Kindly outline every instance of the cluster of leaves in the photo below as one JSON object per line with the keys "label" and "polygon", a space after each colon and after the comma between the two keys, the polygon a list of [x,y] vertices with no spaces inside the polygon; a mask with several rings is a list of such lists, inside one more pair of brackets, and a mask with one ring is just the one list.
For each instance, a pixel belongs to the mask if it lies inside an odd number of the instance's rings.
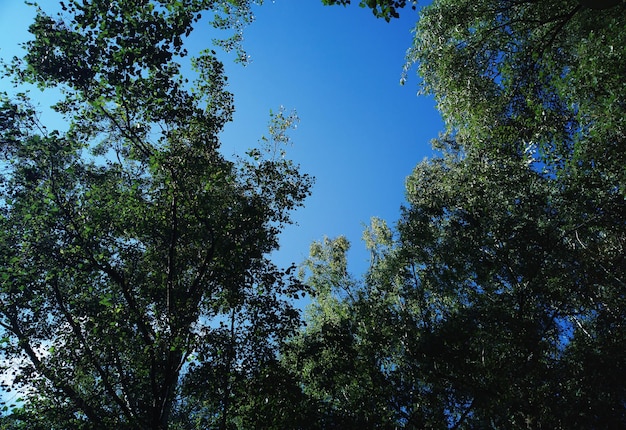
{"label": "cluster of leaves", "polygon": [[[407,3],[410,3],[413,10],[415,10],[417,2],[416,0],[411,0],[407,2],[407,0],[361,0],[359,6],[363,8],[370,8],[376,17],[385,19],[388,23],[393,18],[399,18],[399,10],[406,7]],[[346,6],[350,4],[352,0],[322,0],[323,5],[339,5]]]}
{"label": "cluster of leaves", "polygon": [[0,108],[2,165],[0,208],[0,316],[4,381],[22,393],[23,401],[6,422],[12,428],[231,428],[246,407],[278,390],[265,380],[274,370],[278,346],[300,325],[299,314],[289,300],[303,293],[304,286],[294,277],[293,268],[279,269],[266,256],[278,247],[277,235],[309,193],[312,180],[287,159],[273,156],[275,149],[288,141],[287,133],[292,117],[280,112],[272,117],[269,146],[250,151],[249,157],[229,162],[220,154],[218,134],[232,117],[233,105],[221,64],[212,50],[199,53],[192,61],[197,80],[189,83],[181,74],[181,61],[188,55],[182,43],[202,14],[248,9],[248,2],[186,1],[73,1],[62,4],[63,12],[53,17],[38,9],[25,59],[15,59],[7,71],[18,85],[35,84],[42,88],[61,87],[65,97],[53,107],[67,118],[68,131],[47,131],[24,94],[2,97]]}
{"label": "cluster of leaves", "polygon": [[565,163],[576,164],[592,158],[599,162],[606,149],[614,156],[610,142],[622,139],[623,84],[621,80],[624,57],[623,4],[600,11],[591,9],[580,4],[557,0],[538,3],[531,1],[500,2],[483,0],[479,1],[439,1],[424,9],[416,28],[414,43],[408,54],[409,63],[416,62],[423,81],[423,91],[435,95],[449,131],[491,151],[520,152],[529,144],[536,146],[546,164],[560,168]]}

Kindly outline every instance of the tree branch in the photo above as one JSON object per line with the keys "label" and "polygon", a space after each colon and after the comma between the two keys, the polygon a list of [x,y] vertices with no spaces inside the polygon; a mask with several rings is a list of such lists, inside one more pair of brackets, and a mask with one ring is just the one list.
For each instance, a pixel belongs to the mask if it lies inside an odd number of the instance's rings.
{"label": "tree branch", "polygon": [[123,402],[116,393],[109,379],[109,375],[102,367],[94,355],[90,346],[81,329],[67,308],[66,303],[60,290],[58,284],[58,280],[55,276],[51,283],[55,298],[60,310],[69,324],[75,337],[83,346],[84,351],[89,361],[101,378],[105,388],[108,394],[121,409],[124,414],[131,422],[135,419],[134,414],[131,410],[128,405]]}
{"label": "tree branch", "polygon": [[5,313],[11,325],[7,328],[17,337],[20,347],[26,354],[37,372],[43,376],[70,399],[78,409],[82,411],[96,428],[103,428],[103,424],[102,419],[97,411],[68,384],[62,379],[61,379],[42,363],[33,348],[28,337],[22,332],[17,316],[17,312],[9,312]]}

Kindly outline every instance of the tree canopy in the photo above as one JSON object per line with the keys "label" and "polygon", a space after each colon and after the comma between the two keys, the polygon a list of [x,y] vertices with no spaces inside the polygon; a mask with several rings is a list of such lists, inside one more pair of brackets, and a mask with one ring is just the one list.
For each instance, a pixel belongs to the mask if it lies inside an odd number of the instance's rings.
{"label": "tree canopy", "polygon": [[262,382],[275,365],[278,347],[299,326],[299,316],[290,299],[302,293],[305,287],[292,275],[293,268],[279,269],[267,257],[278,246],[277,235],[309,192],[311,179],[280,154],[297,117],[282,110],[273,114],[264,145],[235,160],[226,160],[219,151],[219,132],[232,117],[233,103],[220,62],[212,50],[202,51],[190,60],[196,75],[191,82],[181,72],[181,64],[189,57],[182,43],[202,14],[227,11],[217,24],[225,26],[247,10],[248,2],[179,1],[69,1],[56,17],[38,10],[24,59],[15,59],[6,72],[20,85],[35,84],[42,88],[63,87],[64,97],[53,107],[67,119],[67,131],[47,130],[24,93],[1,101],[2,192],[0,208],[1,261],[0,324],[2,331],[3,373],[10,378],[10,389],[22,391],[22,400],[10,416],[17,428],[231,428],[243,415],[254,397],[279,390]]}
{"label": "tree canopy", "polygon": [[423,92],[434,95],[447,127],[434,145],[439,155],[420,163],[406,181],[407,202],[394,229],[375,218],[364,234],[372,256],[370,269],[360,281],[346,272],[346,242],[341,237],[313,245],[306,277],[316,294],[307,328],[294,344],[292,364],[297,368],[308,396],[326,406],[326,419],[345,428],[536,428],[583,429],[622,428],[626,423],[626,353],[625,251],[626,181],[624,174],[624,81],[623,2],[592,6],[586,2],[460,1],[439,0],[422,9],[408,58],[409,66],[416,62]]}
{"label": "tree canopy", "polygon": [[[370,267],[361,278],[348,271],[349,241],[341,236],[312,243],[309,258],[299,267],[278,268],[267,255],[278,247],[278,235],[310,192],[311,181],[281,150],[298,116],[281,110],[270,115],[270,134],[243,157],[227,160],[220,152],[219,134],[235,109],[221,61],[211,49],[190,56],[183,42],[205,14],[212,15],[216,26],[234,28],[235,37],[216,44],[240,50],[239,26],[251,20],[249,1],[70,1],[56,17],[39,10],[25,58],[13,60],[6,72],[17,84],[63,88],[63,98],[53,107],[66,118],[67,130],[47,130],[25,93],[0,97],[0,146],[3,155],[0,188],[0,341],[6,387],[19,390],[23,399],[0,424],[6,428],[239,429],[256,428],[601,429],[626,427],[626,286],[625,53],[624,2],[437,0],[421,10],[406,68],[416,63],[422,91],[435,97],[446,127],[433,143],[436,155],[419,163],[406,181],[406,201],[395,225],[374,217],[362,236],[370,253]],[[360,1],[386,20],[397,17],[408,1]],[[292,302],[306,292],[313,296],[304,324]],[[348,5],[350,0],[322,0],[324,4]],[[188,60],[195,72],[181,73]]]}
{"label": "tree canopy", "polygon": [[423,91],[434,94],[449,129],[461,139],[470,139],[494,150],[521,151],[530,146],[538,149],[543,162],[558,168],[565,164],[596,163],[595,170],[609,169],[616,170],[623,158],[616,142],[623,141],[623,85],[621,81],[624,60],[623,3],[603,10],[594,10],[584,5],[565,1],[520,1],[504,4],[493,0],[459,2],[437,1],[424,9],[416,28],[414,43],[408,54],[408,61],[417,63],[419,73],[423,79]]}

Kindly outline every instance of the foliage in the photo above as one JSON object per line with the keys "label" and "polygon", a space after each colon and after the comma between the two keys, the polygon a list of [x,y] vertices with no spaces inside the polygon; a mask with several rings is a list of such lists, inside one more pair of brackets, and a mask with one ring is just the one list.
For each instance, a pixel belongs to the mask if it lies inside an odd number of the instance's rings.
{"label": "foliage", "polygon": [[526,0],[507,3],[489,0],[471,1],[444,1],[434,2],[424,9],[415,30],[414,44],[408,54],[409,61],[417,63],[425,92],[434,94],[450,132],[455,133],[459,139],[471,141],[492,151],[522,152],[529,147],[537,148],[542,161],[558,170],[580,163],[596,162],[595,170],[617,170],[617,166],[623,164],[623,152],[615,142],[623,141],[623,66],[626,56],[623,29],[624,3],[602,10],[591,9],[581,4],[556,0],[541,2]]}
{"label": "foliage", "polygon": [[181,73],[181,61],[188,55],[182,43],[202,14],[246,9],[248,2],[193,1],[168,1],[70,1],[56,18],[39,10],[31,29],[35,39],[27,43],[27,57],[15,60],[8,71],[18,85],[32,83],[44,88],[61,87],[65,97],[53,107],[67,118],[68,131],[48,131],[40,121],[26,94],[2,98],[0,113],[3,166],[0,217],[0,319],[4,373],[12,377],[11,388],[23,392],[23,406],[9,419],[29,428],[232,428],[245,412],[238,399],[257,402],[255,387],[265,396],[280,389],[264,385],[264,375],[274,372],[277,348],[299,326],[299,315],[288,299],[302,293],[303,286],[292,274],[293,268],[279,269],[266,256],[279,245],[276,237],[309,192],[311,179],[289,160],[273,155],[288,140],[287,131],[294,118],[281,112],[273,116],[269,138],[263,148],[251,150],[248,157],[229,162],[220,154],[218,133],[233,114],[232,95],[227,92],[223,67],[212,50],[199,53],[192,61],[197,77],[191,84]]}
{"label": "foliage", "polygon": [[[367,284],[362,286],[347,273],[346,254],[350,245],[344,237],[335,238],[311,245],[311,256],[305,263],[308,284],[312,286],[314,299],[309,309],[306,329],[291,342],[283,358],[284,364],[299,376],[305,392],[311,403],[319,405],[317,420],[322,428],[393,428],[402,420],[402,412],[395,406],[400,404],[404,395],[395,384],[400,376],[392,359],[397,343],[394,339],[399,332],[393,317],[388,311],[388,307],[394,305],[393,300],[379,295]],[[375,224],[387,231],[384,223]]]}
{"label": "foliage", "polygon": [[[626,237],[623,227],[614,224],[601,227],[578,205],[578,184],[563,185],[560,180],[542,175],[523,159],[488,158],[475,151],[462,151],[453,143],[440,147],[444,156],[421,163],[407,181],[408,204],[394,233],[377,219],[365,233],[372,253],[372,266],[361,284],[351,279],[349,273],[336,270],[336,262],[346,258],[342,238],[313,246],[314,265],[307,282],[314,287],[315,298],[306,329],[293,343],[288,363],[300,373],[306,393],[325,407],[325,420],[343,428],[619,428],[626,422],[623,372],[626,365],[626,351],[623,248]],[[623,207],[612,215],[623,218],[626,214]],[[337,287],[349,285],[349,293]]]}
{"label": "foliage", "polygon": [[[399,18],[399,11],[397,10],[404,8],[407,4],[407,0],[361,0],[359,6],[363,8],[370,8],[375,16],[378,18],[383,18],[388,22],[393,18]],[[346,6],[350,4],[352,0],[322,0],[323,5],[339,5]],[[415,0],[410,1],[413,10],[415,10],[417,1]]]}
{"label": "foliage", "polygon": [[[336,272],[336,262],[345,260],[345,248],[331,240],[314,247],[307,281],[318,294],[307,327],[295,341],[290,363],[299,369],[306,393],[325,407],[328,420],[357,428],[586,429],[623,428],[626,424],[626,326],[625,288],[626,196],[624,121],[625,117],[623,2],[597,4],[551,1],[436,1],[422,10],[408,64],[417,63],[424,92],[434,94],[446,122],[446,130],[434,144],[440,155],[419,164],[407,180],[407,203],[394,230],[375,219],[364,235],[373,260],[369,272],[358,282],[348,272]],[[340,292],[343,285],[350,285],[350,294]]]}
{"label": "foliage", "polygon": [[[612,222],[605,226],[589,220],[589,214],[578,205],[579,185],[539,174],[525,159],[491,158],[467,149],[463,157],[420,166],[409,179],[407,189],[410,207],[406,209],[399,226],[403,255],[416,270],[414,289],[424,295],[421,315],[428,317],[420,334],[427,336],[427,354],[435,371],[434,381],[446,387],[450,398],[447,408],[468,428],[498,427],[600,428],[619,427],[624,423],[624,390],[608,382],[624,365],[624,304],[622,294],[624,277],[623,258],[603,246],[623,248],[625,235],[622,227]],[[594,359],[577,356],[582,350],[595,351],[618,368],[607,367],[603,376],[596,372]],[[578,380],[584,374],[606,381],[601,390],[594,384],[579,387]],[[612,217],[624,218],[624,204],[613,209]],[[591,242],[601,247],[592,256],[586,252]],[[604,234],[616,234],[609,242],[599,238]],[[611,340],[601,333],[611,330]]]}

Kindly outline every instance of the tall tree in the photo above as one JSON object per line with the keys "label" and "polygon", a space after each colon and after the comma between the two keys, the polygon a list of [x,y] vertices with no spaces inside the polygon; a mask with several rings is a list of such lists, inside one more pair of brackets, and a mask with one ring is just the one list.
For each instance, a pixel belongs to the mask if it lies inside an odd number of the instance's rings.
{"label": "tall tree", "polygon": [[[402,322],[397,317],[397,294],[388,290],[384,292],[371,281],[362,283],[349,275],[347,268],[347,252],[350,244],[344,237],[314,243],[311,247],[311,254],[303,266],[303,274],[315,297],[309,309],[306,328],[290,344],[284,355],[284,363],[298,375],[305,393],[318,408],[317,419],[322,428],[395,428],[406,422],[412,406],[408,400],[413,393],[411,388],[403,384],[406,377],[400,350],[404,338]],[[378,265],[391,242],[390,231],[382,221],[375,220],[367,233],[373,256],[373,264]],[[384,276],[382,270],[372,270],[371,276]]]}
{"label": "tall tree", "polygon": [[24,93],[10,99],[3,95],[0,113],[3,166],[0,217],[0,325],[2,329],[3,372],[11,378],[10,388],[22,391],[23,406],[14,412],[15,421],[29,428],[231,428],[239,419],[234,398],[245,392],[246,381],[255,381],[273,368],[278,345],[300,324],[298,314],[288,299],[301,292],[303,286],[286,270],[275,267],[266,256],[278,246],[278,234],[310,191],[311,179],[289,160],[278,156],[296,117],[281,111],[272,116],[271,132],[261,148],[251,150],[247,157],[229,162],[219,152],[219,133],[232,116],[233,108],[222,66],[213,51],[203,51],[191,60],[196,79],[191,83],[181,73],[181,62],[189,56],[183,43],[202,15],[226,10],[228,14],[217,21],[219,26],[249,15],[249,2],[180,1],[71,1],[61,4],[63,12],[53,17],[38,9],[25,59],[16,59],[8,71],[17,83],[62,88],[65,96],[53,107],[67,119],[67,131],[47,131]]}
{"label": "tall tree", "polygon": [[[626,426],[626,353],[626,311],[625,292],[626,198],[624,112],[624,2],[447,1],[439,0],[424,8],[417,25],[414,44],[409,53],[409,64],[416,61],[425,92],[435,95],[447,128],[435,146],[441,155],[419,164],[407,181],[407,201],[391,246],[379,245],[372,268],[357,291],[358,300],[338,300],[348,327],[365,327],[351,332],[349,346],[360,353],[374,339],[382,339],[389,366],[374,359],[355,387],[368,386],[370,373],[389,368],[378,388],[387,384],[405,397],[387,393],[379,397],[381,407],[370,412],[380,417],[395,410],[394,426],[413,428],[620,428]],[[345,405],[359,397],[359,392],[345,391]],[[326,384],[336,390],[344,384],[339,378]]]}
{"label": "tall tree", "polygon": [[[336,269],[346,254],[337,240],[313,247],[308,280],[316,296],[306,330],[293,342],[287,362],[298,368],[307,394],[326,408],[324,419],[345,428],[540,428],[620,428],[626,421],[624,378],[626,347],[623,252],[607,249],[605,238],[610,234],[623,235],[623,226],[599,226],[582,210],[575,194],[558,179],[539,173],[527,159],[487,158],[479,151],[463,150],[452,141],[440,146],[443,156],[421,163],[407,181],[407,204],[395,233],[376,220],[365,233],[372,253],[372,265],[362,282],[354,281],[346,271]],[[615,217],[626,215],[623,205]]]}

